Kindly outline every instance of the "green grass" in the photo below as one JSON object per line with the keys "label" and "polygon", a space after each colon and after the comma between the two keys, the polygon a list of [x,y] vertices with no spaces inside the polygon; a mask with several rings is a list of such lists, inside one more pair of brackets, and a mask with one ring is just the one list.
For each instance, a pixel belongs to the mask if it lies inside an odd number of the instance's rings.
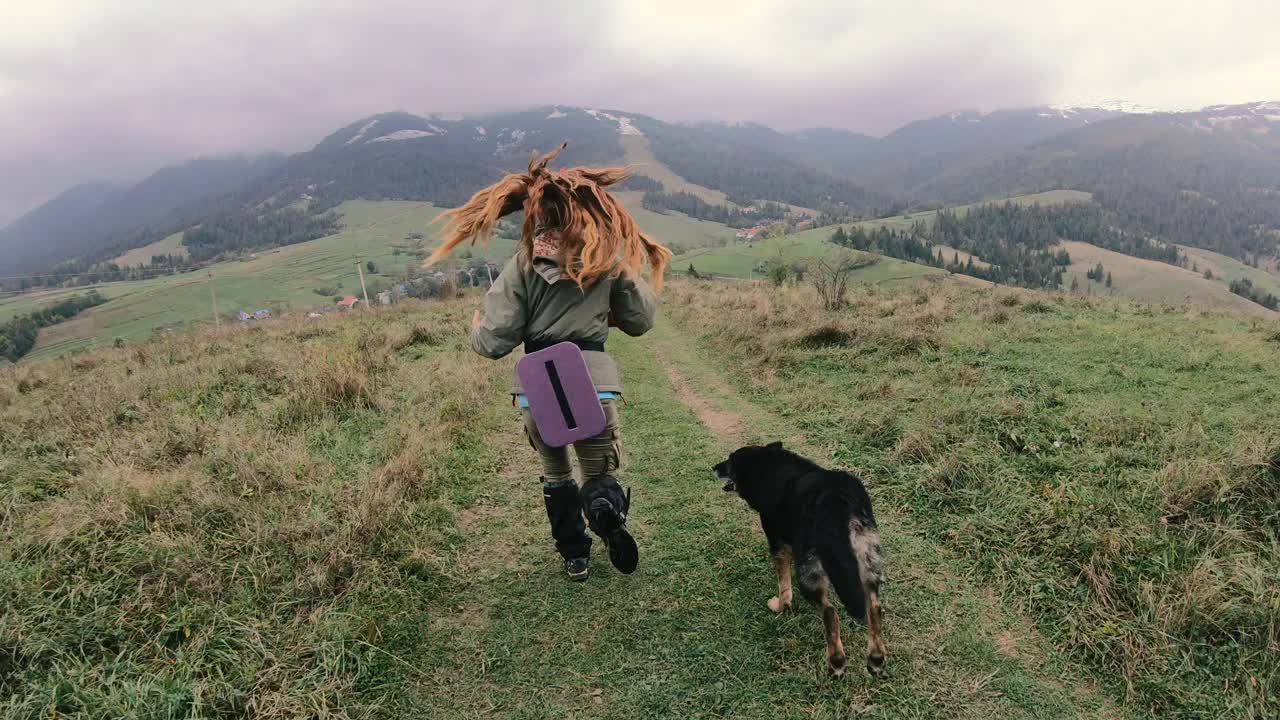
{"label": "green grass", "polygon": [[[7,296],[0,296],[0,322],[4,322],[18,315],[26,315],[32,311],[66,298],[87,293],[90,287],[66,288],[39,291]],[[153,279],[144,281],[104,283],[91,286],[107,298],[114,298],[137,292],[141,292],[163,283],[166,279]],[[189,280],[193,275],[178,276]]]}
{"label": "green grass", "polygon": [[618,194],[619,198],[636,219],[641,228],[660,242],[666,244],[677,252],[700,248],[721,246],[734,243],[736,230],[720,223],[693,219],[679,213],[673,212],[666,214],[657,213],[643,208],[641,204],[643,193],[633,192],[623,192]]}
{"label": "green grass", "polygon": [[1232,280],[1249,279],[1254,286],[1266,292],[1280,295],[1280,278],[1261,268],[1254,268],[1234,258],[1207,250],[1182,246],[1182,250],[1195,265],[1197,272],[1202,275],[1207,270],[1211,270],[1215,280],[1228,286]]}
{"label": "green grass", "polygon": [[[672,262],[677,271],[685,271],[691,261],[699,272],[721,277],[752,278],[758,275],[752,271],[760,261],[780,257],[789,260],[807,260],[833,252],[837,248],[828,241],[835,226],[823,226],[799,232],[780,239],[765,239],[748,242],[735,241],[726,247],[707,246],[700,250],[692,250],[679,255]],[[880,263],[859,273],[858,280],[862,282],[879,282],[890,279],[908,278],[945,271],[891,258],[883,258]],[[894,217],[862,221],[853,224],[869,231],[882,227],[907,231],[916,221],[931,223],[937,212],[930,210]],[[1058,190],[1009,198],[1017,204],[1049,204],[1090,201],[1091,195],[1079,191]],[[977,203],[951,208],[962,215]],[[950,259],[952,251],[948,249],[945,256]]]}
{"label": "green grass", "polygon": [[[267,250],[242,260],[218,263],[203,271],[134,282],[104,284],[96,287],[113,300],[64,323],[47,328],[40,335],[35,349],[24,361],[37,361],[72,351],[111,343],[117,338],[132,342],[162,330],[171,330],[193,323],[213,323],[208,272],[213,272],[219,314],[225,319],[233,318],[238,311],[268,308],[278,311],[302,310],[332,301],[332,297],[317,295],[316,289],[337,289],[337,294],[361,294],[356,261],[374,261],[382,275],[365,275],[371,291],[390,282],[387,278],[402,275],[408,262],[418,263],[414,255],[394,253],[412,250],[416,244],[405,239],[414,232],[429,234],[428,224],[440,211],[426,203],[401,201],[379,202],[352,201],[339,206],[345,228],[337,234],[306,243]],[[0,318],[73,291],[59,291],[45,295],[22,296],[0,303]]]}
{"label": "green grass", "polygon": [[[276,312],[301,311],[333,301],[333,296],[316,294],[318,290],[335,290],[334,295],[362,294],[355,261],[373,261],[380,273],[366,276],[370,295],[406,275],[411,264],[416,275],[422,249],[433,248],[441,226],[431,224],[441,210],[426,203],[406,201],[349,201],[336,209],[342,215],[343,231],[311,242],[263,251],[250,258],[215,264],[207,270],[213,273],[219,313],[228,322],[241,310],[271,309]],[[117,338],[131,343],[156,333],[214,321],[206,270],[192,273],[165,276],[143,281],[99,284],[95,287],[111,301],[72,320],[41,331],[35,350],[23,362],[39,361],[75,351],[112,344]],[[633,210],[641,227],[662,241],[681,247],[699,247],[726,242],[735,232],[721,224],[693,220],[680,214],[662,215],[639,208],[640,193],[622,193],[623,201]],[[85,292],[83,288],[59,290],[0,298],[0,322],[66,296]],[[473,255],[504,262],[514,251],[514,242],[495,237],[487,247],[464,248],[457,253],[458,262]],[[406,239],[415,232],[425,236],[421,243]]]}
{"label": "green grass", "polygon": [[[597,560],[593,578],[582,586],[566,584],[548,546],[532,454],[517,440],[510,466],[499,478],[478,482],[459,557],[463,564],[451,601],[436,614],[428,636],[437,640],[404,657],[412,664],[426,663],[424,676],[395,707],[402,716],[823,718],[828,717],[1116,717],[1118,713],[1069,667],[1050,655],[1019,617],[952,572],[944,552],[894,524],[892,510],[886,510],[887,552],[896,581],[887,595],[890,671],[878,682],[860,672],[841,682],[826,676],[820,619],[800,601],[794,611],[776,617],[764,604],[775,589],[764,540],[750,511],[712,479],[708,468],[723,458],[735,438],[715,436],[678,397],[695,391],[742,420],[744,438],[798,437],[796,427],[725,390],[714,366],[698,357],[680,334],[666,326],[651,338],[610,340],[625,372],[628,402],[622,413],[627,460],[621,477],[634,489],[633,526],[643,549],[640,572],[624,578]],[[865,636],[847,617],[843,633],[852,656],[858,659]],[[682,377],[682,387],[673,385],[671,367]]]}
{"label": "green grass", "polygon": [[[822,231],[808,231],[779,238],[740,242],[730,246],[693,251],[674,257],[671,267],[675,273],[684,273],[691,264],[701,273],[722,277],[746,279],[761,277],[754,269],[759,263],[780,257],[787,261],[802,261],[827,255],[836,247],[828,241],[830,228]],[[944,270],[881,256],[877,263],[854,273],[855,282],[881,282],[890,280],[907,279],[931,274],[946,275]]]}
{"label": "green grass", "polygon": [[367,717],[406,676],[387,648],[421,635],[423,622],[442,595],[453,528],[451,491],[492,473],[495,457],[485,440],[505,424],[500,399],[509,368],[474,356],[464,342],[471,300],[404,307],[360,317],[241,326],[0,371],[0,716],[14,718]]}
{"label": "green grass", "polygon": [[[511,364],[487,362],[466,352],[464,326],[475,295],[457,303],[411,303],[389,311],[231,328],[0,371],[0,709],[6,716],[433,718],[654,718],[1038,718],[1127,717],[1088,675],[1049,647],[1021,613],[964,575],[954,548],[928,538],[870,473],[883,531],[889,581],[884,592],[889,659],[886,677],[827,677],[819,615],[803,605],[778,617],[764,607],[775,587],[763,537],[742,501],[722,492],[708,469],[739,441],[780,438],[823,460],[827,443],[803,423],[727,387],[720,358],[706,359],[683,333],[666,324],[648,338],[610,340],[625,377],[623,481],[635,490],[632,526],[643,548],[639,573],[621,577],[597,554],[592,580],[583,585],[565,582],[547,536],[534,456],[502,391]],[[856,660],[865,636],[846,614],[843,638]],[[714,434],[699,418],[709,407],[737,423]]]}
{"label": "green grass", "polygon": [[876,501],[903,514],[912,529],[956,555],[958,569],[997,589],[1001,598],[1026,612],[1057,647],[1088,667],[1134,710],[1170,717],[1273,717],[1280,702],[1280,566],[1275,555],[1280,514],[1280,325],[1232,316],[1188,317],[1183,310],[1015,291],[974,291],[952,286],[889,291],[873,286],[859,287],[848,310],[824,314],[807,290],[676,283],[665,300],[670,311],[763,407],[791,419],[811,444],[867,475]]}

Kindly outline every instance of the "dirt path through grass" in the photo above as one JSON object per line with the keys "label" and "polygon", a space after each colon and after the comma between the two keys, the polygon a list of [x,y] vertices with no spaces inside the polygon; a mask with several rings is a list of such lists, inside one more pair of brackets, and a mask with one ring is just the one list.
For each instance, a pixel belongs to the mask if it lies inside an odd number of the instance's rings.
{"label": "dirt path through grass", "polygon": [[[621,480],[634,489],[633,528],[643,552],[639,572],[621,577],[597,551],[591,581],[580,585],[565,582],[547,536],[534,455],[523,443],[515,413],[501,444],[505,468],[490,478],[478,478],[459,517],[460,533],[449,573],[451,591],[425,624],[423,645],[407,660],[420,670],[403,693],[403,714],[419,717],[543,717],[1032,718],[1122,717],[1076,669],[1058,660],[1019,616],[957,574],[944,549],[923,540],[891,512],[883,518],[889,578],[884,597],[890,657],[887,676],[877,681],[861,674],[834,681],[824,671],[821,620],[805,606],[778,617],[764,607],[773,590],[763,539],[745,505],[722,492],[708,469],[738,443],[779,438],[822,460],[783,419],[763,412],[733,390],[675,329],[665,324],[649,338],[611,340],[628,388],[623,424],[626,461]],[[865,639],[861,626],[845,622],[845,645],[860,649]]]}

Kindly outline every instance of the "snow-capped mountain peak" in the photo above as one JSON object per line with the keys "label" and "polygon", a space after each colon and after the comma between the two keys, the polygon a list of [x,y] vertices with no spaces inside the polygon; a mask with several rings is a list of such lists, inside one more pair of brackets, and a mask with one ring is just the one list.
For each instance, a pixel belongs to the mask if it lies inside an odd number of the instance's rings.
{"label": "snow-capped mountain peak", "polygon": [[1155,107],[1115,98],[1105,99],[1091,98],[1079,101],[1050,105],[1050,109],[1066,112],[1085,110],[1101,110],[1120,113],[1133,114],[1178,113],[1192,111],[1197,108],[1185,107]]}

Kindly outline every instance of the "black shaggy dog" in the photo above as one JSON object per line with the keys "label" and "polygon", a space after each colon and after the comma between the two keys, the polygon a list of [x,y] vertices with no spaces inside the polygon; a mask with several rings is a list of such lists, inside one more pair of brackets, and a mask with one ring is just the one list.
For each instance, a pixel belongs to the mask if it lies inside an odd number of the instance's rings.
{"label": "black shaggy dog", "polygon": [[759,514],[778,579],[778,594],[768,600],[768,608],[779,613],[789,608],[792,600],[791,576],[793,563],[802,594],[821,609],[827,642],[826,659],[831,672],[838,677],[844,675],[847,660],[840,636],[839,616],[830,598],[832,588],[851,615],[867,624],[866,669],[875,676],[883,669],[886,651],[882,633],[879,588],[882,571],[879,535],[869,496],[860,480],[850,473],[823,468],[774,442],[766,446],[743,446],[714,468],[717,478],[724,482],[724,491],[737,493]]}

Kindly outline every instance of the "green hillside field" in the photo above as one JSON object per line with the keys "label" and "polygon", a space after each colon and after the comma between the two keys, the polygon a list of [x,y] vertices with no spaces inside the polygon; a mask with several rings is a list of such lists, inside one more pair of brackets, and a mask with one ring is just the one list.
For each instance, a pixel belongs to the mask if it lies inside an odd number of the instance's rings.
{"label": "green hillside field", "polygon": [[[548,536],[536,461],[506,394],[512,362],[483,360],[467,347],[467,324],[479,293],[326,318],[225,325],[0,371],[0,717],[521,718],[1025,718],[1029,720],[1277,717],[1280,609],[1274,533],[1280,460],[1280,325],[1209,313],[1193,316],[1125,301],[945,284],[858,285],[845,308],[823,312],[809,287],[672,280],[653,333],[608,341],[625,377],[623,482],[634,491],[630,525],[642,549],[639,571],[623,577],[596,551],[588,583],[567,583]],[[825,465],[859,472],[872,496],[883,540],[887,674],[875,680],[859,667],[866,631],[842,608],[842,635],[854,672],[835,680],[824,667],[822,620],[802,600],[780,615],[765,605],[777,586],[756,516],[708,472],[736,446],[775,440]]]}
{"label": "green hillside field", "polygon": [[[672,267],[675,272],[684,273],[692,265],[697,272],[714,276],[743,279],[761,279],[753,269],[763,261],[782,257],[789,261],[803,261],[827,255],[835,248],[819,231],[809,231],[783,237],[742,242],[730,246],[697,250],[673,258]],[[856,282],[879,282],[909,279],[926,275],[948,275],[944,270],[886,257],[879,257],[877,264],[855,271],[853,276]]]}
{"label": "green hillside field", "polygon": [[[434,246],[441,225],[432,223],[441,210],[427,203],[407,201],[350,201],[337,207],[343,226],[342,232],[310,242],[266,250],[244,259],[220,263],[200,272],[163,276],[143,281],[108,283],[94,286],[111,300],[66,322],[41,330],[36,347],[23,361],[34,361],[121,339],[132,342],[160,331],[177,329],[191,323],[213,323],[208,273],[212,273],[219,315],[228,320],[241,310],[304,311],[315,306],[333,303],[333,295],[362,294],[355,264],[372,261],[379,273],[365,276],[371,294],[408,274],[417,274],[420,254]],[[641,193],[629,192],[620,195],[646,232],[676,247],[699,247],[730,242],[735,231],[721,224],[695,220],[677,213],[663,215],[640,208]],[[66,296],[84,292],[84,288],[52,291],[0,298],[0,322]],[[457,253],[459,260],[474,255],[504,262],[515,248],[511,241],[495,237],[487,247],[464,248]],[[167,252],[180,247],[167,238]],[[409,239],[414,233],[423,235],[422,241]]]}
{"label": "green hillside field", "polygon": [[130,267],[140,265],[150,265],[151,258],[156,255],[172,255],[187,256],[187,251],[183,243],[183,233],[175,233],[148,245],[130,250],[111,260],[111,262],[121,267]]}
{"label": "green hillside field", "polygon": [[[780,240],[767,239],[736,243],[723,247],[709,247],[676,256],[674,267],[683,272],[691,261],[698,271],[717,276],[744,278],[754,277],[753,268],[763,260],[780,257],[789,260],[807,260],[836,250],[829,240],[835,226],[824,226],[795,233]],[[859,280],[872,282],[911,277],[945,271],[885,257],[882,262],[859,273]],[[906,231],[916,222],[931,222],[936,214],[935,209],[891,217],[862,221],[851,224],[870,231],[883,226]],[[1077,202],[1088,202],[1092,197],[1087,193],[1065,189],[1009,198],[1013,202],[1026,205]],[[952,208],[962,214],[977,203]],[[955,251],[947,247],[945,251],[949,260]]]}
{"label": "green hillside field", "polygon": [[1203,275],[1206,270],[1211,271],[1214,279],[1228,285],[1232,280],[1249,279],[1255,287],[1280,296],[1280,277],[1264,269],[1261,263],[1259,268],[1254,268],[1234,258],[1211,251],[1192,247],[1182,247],[1183,251],[1194,264],[1195,271]]}
{"label": "green hillside field", "polygon": [[[1064,240],[1061,244],[1070,254],[1072,262],[1064,279],[1064,285],[1069,288],[1074,280],[1078,281],[1080,294],[1114,295],[1152,303],[1193,305],[1211,309],[1227,310],[1264,317],[1276,317],[1276,313],[1258,304],[1230,292],[1226,282],[1220,279],[1208,280],[1199,273],[1173,265],[1126,255],[1085,243]],[[1104,283],[1090,281],[1085,274],[1099,263],[1113,276],[1113,285],[1108,289]],[[1219,266],[1228,267],[1227,259],[1219,255]],[[1246,268],[1261,275],[1265,273]],[[1188,255],[1194,251],[1187,249]]]}
{"label": "green hillside field", "polygon": [[[1266,718],[1280,712],[1280,563],[1276,562],[1276,522],[1280,515],[1280,321],[1252,317],[1007,288],[972,290],[953,284],[896,289],[865,285],[852,290],[849,308],[824,313],[811,288],[679,281],[665,300],[669,314],[735,388],[795,423],[810,450],[832,463],[861,471],[880,509],[902,514],[888,524],[936,541],[957,566],[968,567],[999,603],[1026,611],[1056,648],[1097,671],[1102,683],[1140,714],[1185,718]],[[900,567],[896,587],[907,593],[922,580],[911,565]],[[977,717],[944,703],[932,717]]]}
{"label": "green hillside field", "polygon": [[[220,263],[198,272],[129,283],[111,283],[99,287],[112,301],[41,331],[35,349],[23,361],[33,361],[94,345],[114,342],[115,337],[130,342],[159,331],[176,329],[193,322],[213,322],[208,272],[212,274],[219,315],[228,320],[241,310],[271,309],[278,313],[332,303],[334,295],[361,294],[356,264],[371,261],[386,275],[400,274],[415,256],[395,253],[397,248],[412,248],[414,243],[406,239],[413,233],[423,233],[440,210],[426,203],[399,201],[373,203],[358,201],[340,205],[344,228],[340,233],[310,242],[266,250],[244,259]],[[379,275],[366,275],[366,281],[373,284],[372,290],[391,282]],[[22,297],[0,305],[2,313],[8,304],[32,304],[32,299]]]}

